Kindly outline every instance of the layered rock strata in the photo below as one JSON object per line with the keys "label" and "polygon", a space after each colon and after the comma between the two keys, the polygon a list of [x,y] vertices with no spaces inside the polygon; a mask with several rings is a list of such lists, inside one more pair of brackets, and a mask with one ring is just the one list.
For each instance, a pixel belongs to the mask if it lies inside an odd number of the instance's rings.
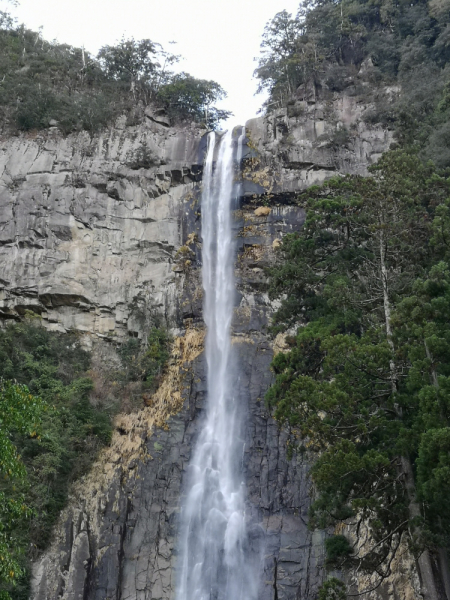
{"label": "layered rock strata", "polygon": [[39,314],[49,329],[61,331],[74,330],[117,339],[130,335],[140,337],[151,308],[172,318],[177,306],[177,276],[172,269],[173,258],[182,240],[181,198],[186,196],[199,179],[201,171],[201,132],[197,129],[170,130],[150,120],[139,127],[112,130],[92,139],[86,132],[64,138],[55,131],[2,141],[0,163],[0,317],[18,319],[28,311]]}

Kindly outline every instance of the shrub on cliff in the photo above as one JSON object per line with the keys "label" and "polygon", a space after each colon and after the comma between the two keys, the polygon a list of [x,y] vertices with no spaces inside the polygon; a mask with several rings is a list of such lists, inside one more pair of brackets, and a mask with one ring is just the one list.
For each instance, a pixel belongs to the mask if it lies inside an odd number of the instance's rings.
{"label": "shrub on cliff", "polygon": [[142,382],[142,388],[151,393],[156,389],[160,380],[170,355],[170,339],[166,330],[161,327],[153,327],[150,331],[145,345],[135,338],[131,338],[119,348],[119,354],[121,358],[124,369],[120,376],[126,381]]}

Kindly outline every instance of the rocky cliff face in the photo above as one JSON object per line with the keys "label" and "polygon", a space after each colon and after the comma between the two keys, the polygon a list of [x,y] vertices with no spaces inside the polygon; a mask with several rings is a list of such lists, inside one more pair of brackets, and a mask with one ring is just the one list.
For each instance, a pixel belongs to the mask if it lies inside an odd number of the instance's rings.
{"label": "rocky cliff face", "polygon": [[[63,139],[54,128],[45,135],[3,140],[0,159],[1,183],[0,207],[1,317],[19,319],[28,311],[38,313],[49,329],[82,331],[87,344],[110,349],[127,336],[143,337],[153,312],[161,314],[177,336],[167,376],[147,407],[134,414],[118,416],[111,447],[103,451],[91,472],[74,485],[69,503],[55,529],[53,545],[34,567],[32,598],[36,600],[173,599],[176,580],[176,546],[177,520],[183,492],[183,478],[204,408],[205,384],[202,310],[200,220],[201,171],[205,144],[203,132],[193,127],[175,130],[150,118],[136,128],[122,128],[120,123],[108,133],[91,139],[86,133]],[[327,107],[310,99],[279,113],[248,122],[247,164],[241,202],[234,215],[238,250],[236,265],[237,288],[233,334],[241,365],[240,398],[247,408],[244,467],[248,498],[248,524],[251,540],[264,548],[260,600],[314,599],[324,577],[323,534],[309,532],[306,524],[311,492],[306,457],[286,458],[287,432],[281,431],[265,410],[263,398],[271,379],[269,366],[275,347],[266,330],[272,309],[266,293],[265,266],[271,262],[280,237],[302,226],[304,213],[289,202],[293,192],[340,172],[363,172],[390,143],[389,132],[367,128],[359,118],[364,109],[350,97],[339,97]],[[331,143],[339,122],[352,130],[345,147]],[[395,583],[416,594],[407,580],[411,572],[406,567]],[[366,583],[355,575],[351,583],[362,592]],[[261,206],[261,196],[271,195],[271,206]],[[390,596],[388,588],[372,597]]]}
{"label": "rocky cliff face", "polygon": [[172,269],[173,257],[182,240],[182,198],[193,188],[201,173],[200,133],[197,129],[174,131],[149,119],[143,126],[125,129],[117,128],[94,139],[85,133],[63,139],[53,127],[46,134],[3,140],[0,159],[0,259],[2,266],[0,282],[0,313],[3,318],[18,318],[28,310],[40,315],[50,329],[64,331],[71,329],[111,339],[142,335],[148,311],[152,308],[173,318],[177,307],[177,276]]}
{"label": "rocky cliff face", "polygon": [[[2,140],[0,158],[0,318],[19,318],[28,310],[40,315],[50,329],[82,331],[96,336],[119,340],[128,335],[141,336],[150,309],[165,314],[168,319],[177,319],[183,275],[174,263],[176,253],[188,236],[185,209],[189,195],[194,196],[200,180],[205,145],[204,132],[195,127],[175,130],[150,114],[145,123],[135,127],[124,127],[120,119],[112,130],[96,137],[84,133],[63,138],[54,127],[42,134]],[[251,120],[247,124],[249,139],[248,156],[254,157],[245,177],[244,196],[249,197],[265,193],[288,194],[323,180],[337,172],[366,174],[368,165],[375,162],[391,141],[390,133],[379,128],[368,128],[360,118],[368,107],[350,96],[338,96],[333,102],[302,100],[265,118]],[[346,137],[338,144],[335,139],[339,135]]]}

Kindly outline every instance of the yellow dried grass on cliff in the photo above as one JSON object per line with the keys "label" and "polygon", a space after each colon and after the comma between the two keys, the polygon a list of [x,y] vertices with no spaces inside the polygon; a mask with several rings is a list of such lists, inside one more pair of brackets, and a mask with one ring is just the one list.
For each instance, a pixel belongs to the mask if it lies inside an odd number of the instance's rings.
{"label": "yellow dried grass on cliff", "polygon": [[134,413],[128,414],[119,414],[115,420],[115,427],[110,446],[102,450],[90,473],[75,484],[73,492],[77,495],[89,491],[106,489],[108,483],[114,476],[118,468],[127,469],[131,462],[136,459],[143,459],[148,457],[145,441],[155,427],[165,427],[169,417],[177,413],[182,408],[184,379],[186,374],[190,369],[193,361],[203,352],[204,344],[205,330],[190,327],[183,336],[176,338],[173,345],[168,367],[159,387],[150,399],[149,405]]}
{"label": "yellow dried grass on cliff", "polygon": [[262,216],[266,216],[270,214],[271,210],[270,207],[264,206],[263,206],[256,208],[254,211],[254,215],[258,217]]}

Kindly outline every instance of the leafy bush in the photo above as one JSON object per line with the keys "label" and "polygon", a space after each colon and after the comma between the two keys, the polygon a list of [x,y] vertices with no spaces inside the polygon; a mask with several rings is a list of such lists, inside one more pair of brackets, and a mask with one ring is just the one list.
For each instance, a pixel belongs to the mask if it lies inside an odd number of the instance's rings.
{"label": "leafy bush", "polygon": [[349,67],[336,64],[333,64],[328,67],[325,77],[325,82],[329,89],[336,92],[341,92],[349,86],[349,77],[354,74]]}
{"label": "leafy bush", "polygon": [[323,136],[327,141],[328,147],[335,149],[342,147],[346,147],[349,143],[351,139],[350,133],[346,127],[342,127],[334,130],[332,134]]}
{"label": "leafy bush", "polygon": [[157,327],[153,327],[150,332],[145,346],[137,338],[131,338],[120,347],[119,353],[125,369],[121,377],[128,381],[141,381],[143,388],[150,392],[155,390],[158,384],[168,360],[170,353],[170,339],[166,330]]}
{"label": "leafy bush", "polygon": [[335,565],[341,563],[349,556],[353,553],[353,549],[350,544],[347,538],[343,535],[334,535],[326,539],[325,542],[326,555],[327,557],[326,561],[328,565]]}
{"label": "leafy bush", "polygon": [[157,156],[152,152],[144,140],[135,151],[131,151],[128,153],[126,158],[128,167],[134,170],[142,169],[147,169],[151,167],[159,164],[159,160]]}
{"label": "leafy bush", "polygon": [[346,587],[344,583],[336,578],[332,577],[322,584],[320,588],[318,593],[317,600],[346,600],[347,598]]}

